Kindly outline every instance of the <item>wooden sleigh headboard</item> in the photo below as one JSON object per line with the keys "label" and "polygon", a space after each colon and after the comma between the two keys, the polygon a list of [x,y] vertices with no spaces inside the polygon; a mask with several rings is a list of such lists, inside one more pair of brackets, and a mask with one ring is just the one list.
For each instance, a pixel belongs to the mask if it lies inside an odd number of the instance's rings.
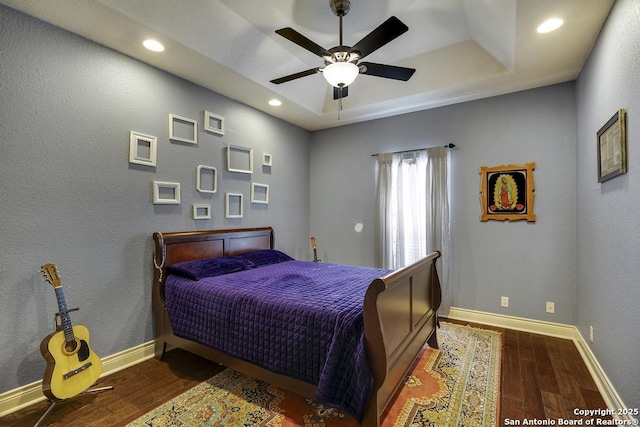
{"label": "wooden sleigh headboard", "polygon": [[274,243],[274,235],[272,227],[262,227],[258,228],[232,229],[161,233],[154,233],[155,249],[154,263],[155,269],[155,281],[162,285],[166,276],[166,267],[180,262],[208,258],[236,255],[245,252],[267,249],[273,249]]}

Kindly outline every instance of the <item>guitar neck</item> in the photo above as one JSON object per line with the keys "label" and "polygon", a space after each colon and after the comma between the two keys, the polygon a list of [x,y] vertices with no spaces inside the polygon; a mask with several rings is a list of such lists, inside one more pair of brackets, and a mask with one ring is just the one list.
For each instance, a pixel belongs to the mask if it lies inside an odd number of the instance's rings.
{"label": "guitar neck", "polygon": [[310,244],[313,250],[314,257],[313,261],[316,262],[320,261],[317,256],[317,246],[315,237],[311,236],[313,237],[310,237]]}
{"label": "guitar neck", "polygon": [[57,300],[59,312],[58,313],[64,333],[66,342],[70,342],[75,341],[75,338],[67,304],[66,300],[62,286],[58,286],[54,288]]}

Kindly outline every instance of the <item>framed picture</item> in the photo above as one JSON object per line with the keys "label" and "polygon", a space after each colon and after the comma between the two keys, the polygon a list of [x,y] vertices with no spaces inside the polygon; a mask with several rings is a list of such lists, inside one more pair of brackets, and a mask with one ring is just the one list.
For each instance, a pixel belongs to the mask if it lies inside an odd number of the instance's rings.
{"label": "framed picture", "polygon": [[196,169],[196,188],[198,192],[211,193],[217,193],[217,169],[212,166],[198,165]]}
{"label": "framed picture", "polygon": [[534,162],[518,165],[506,165],[492,167],[480,166],[481,181],[480,185],[481,221],[496,220],[503,221],[526,220],[530,222],[535,222],[536,217],[534,213],[535,183],[534,185],[533,171],[536,167]]}
{"label": "framed picture", "polygon": [[599,184],[616,176],[623,174],[627,172],[627,152],[626,129],[626,110],[620,109],[597,133],[598,180]]}
{"label": "framed picture", "polygon": [[173,114],[169,114],[169,140],[191,144],[197,144],[197,121],[187,118],[179,116]]}
{"label": "framed picture", "polygon": [[251,185],[251,203],[260,204],[268,204],[269,200],[269,185],[252,182]]}
{"label": "framed picture", "polygon": [[225,195],[225,218],[243,218],[243,194],[239,193],[231,193],[227,192]]}
{"label": "framed picture", "polygon": [[157,138],[154,136],[148,135],[133,131],[130,131],[129,162],[135,164],[137,164],[156,167],[157,149]]}
{"label": "framed picture", "polygon": [[272,165],[272,160],[273,158],[271,154],[263,153],[262,162],[262,166],[271,167]]}
{"label": "framed picture", "polygon": [[181,204],[180,191],[180,183],[170,182],[152,181],[152,196],[153,204]]}
{"label": "framed picture", "polygon": [[205,131],[213,133],[219,135],[223,136],[225,132],[224,121],[224,117],[220,115],[216,114],[210,112],[205,110],[203,120],[203,127]]}
{"label": "framed picture", "polygon": [[226,147],[227,155],[227,170],[231,172],[237,172],[250,174],[253,173],[253,149],[230,144]]}

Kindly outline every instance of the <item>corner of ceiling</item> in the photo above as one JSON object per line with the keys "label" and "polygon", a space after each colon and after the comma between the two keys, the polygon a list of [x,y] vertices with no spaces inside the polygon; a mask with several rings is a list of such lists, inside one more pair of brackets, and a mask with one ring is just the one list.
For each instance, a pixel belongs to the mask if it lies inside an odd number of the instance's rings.
{"label": "corner of ceiling", "polygon": [[464,0],[464,9],[471,37],[485,50],[489,53],[509,71],[513,71],[515,61],[517,17],[517,1],[509,0],[488,0],[480,2],[473,0]]}

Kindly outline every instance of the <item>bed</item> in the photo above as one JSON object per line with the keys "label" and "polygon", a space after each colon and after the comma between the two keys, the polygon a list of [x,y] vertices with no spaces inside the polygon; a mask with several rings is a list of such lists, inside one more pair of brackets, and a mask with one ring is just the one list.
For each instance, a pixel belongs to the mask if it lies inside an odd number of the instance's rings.
{"label": "bed", "polygon": [[[254,228],[155,233],[154,277],[152,301],[156,327],[155,356],[160,360],[169,346],[181,348],[253,377],[292,391],[300,395],[332,403],[333,393],[340,394],[347,389],[365,394],[352,399],[359,409],[342,407],[364,426],[378,426],[383,413],[424,344],[437,348],[437,313],[441,300],[441,291],[435,264],[441,253],[436,252],[409,266],[393,272],[361,267],[353,267],[286,259],[274,264],[250,268],[217,277],[194,280],[176,274],[182,265],[248,257],[263,253],[282,254],[274,249],[274,233],[271,227]],[[303,300],[315,298],[319,301],[344,302],[350,315],[340,322],[361,334],[355,338],[333,338],[333,342],[353,341],[354,346],[332,351],[319,362],[323,365],[336,365],[339,372],[355,372],[349,385],[335,385],[335,378],[323,371],[305,376],[290,373],[289,368],[253,359],[241,351],[272,353],[270,346],[280,330],[261,330],[268,321],[254,321],[257,334],[271,334],[259,344],[252,343],[253,350],[235,350],[200,337],[197,330],[193,336],[187,332],[196,325],[196,329],[221,329],[202,313],[209,309],[214,318],[227,309],[203,306],[201,302],[218,296],[196,297],[189,295],[201,286],[211,289],[207,281],[215,281],[215,292],[221,294],[224,285],[232,298],[245,298],[242,307],[248,317],[253,307],[273,303],[273,293],[268,302],[246,303],[247,294],[261,286],[264,291],[278,292],[276,287],[311,279],[316,285],[305,288]],[[333,282],[343,275],[366,281],[361,292],[345,286],[348,293],[336,299]],[[203,320],[188,319],[188,327],[182,326],[182,314],[176,314],[177,306],[191,300],[198,301],[198,309],[190,308],[178,312],[189,311]],[[312,316],[334,317],[332,305],[321,310],[321,303],[313,303],[317,313]],[[268,305],[268,313],[291,311],[283,299],[282,306]],[[361,352],[365,360],[346,360]],[[309,339],[319,340],[324,334],[319,332]],[[289,328],[285,324],[281,326],[283,336]],[[357,298],[357,307],[348,304]],[[315,323],[309,322],[308,328],[316,328]],[[286,344],[284,348],[295,348],[293,344]],[[244,324],[246,318],[234,323]]]}

